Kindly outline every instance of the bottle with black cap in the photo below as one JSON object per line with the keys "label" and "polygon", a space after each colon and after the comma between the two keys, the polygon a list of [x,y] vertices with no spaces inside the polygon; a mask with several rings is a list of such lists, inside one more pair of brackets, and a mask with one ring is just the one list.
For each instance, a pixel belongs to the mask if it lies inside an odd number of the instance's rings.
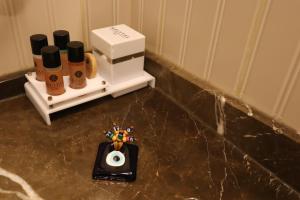
{"label": "bottle with black cap", "polygon": [[60,55],[62,66],[63,77],[69,75],[68,58],[67,53],[67,43],[71,42],[70,41],[70,39],[69,32],[65,30],[57,30],[53,32],[54,41],[54,45],[58,47],[60,51]]}
{"label": "bottle with black cap", "polygon": [[84,46],[82,42],[78,41],[73,41],[67,44],[68,52],[69,69],[70,75],[70,87],[74,89],[78,89],[83,88],[86,86],[86,73],[84,57]]}
{"label": "bottle with black cap", "polygon": [[41,49],[42,55],[43,63],[45,71],[45,78],[47,93],[54,96],[63,94],[65,92],[62,71],[59,49],[59,48],[55,46],[47,46],[42,48],[42,51]]}
{"label": "bottle with black cap", "polygon": [[36,34],[30,36],[31,47],[33,56],[34,65],[36,73],[36,80],[40,81],[44,81],[44,71],[42,59],[41,53],[41,49],[45,46],[49,45],[48,44],[47,36],[43,34]]}

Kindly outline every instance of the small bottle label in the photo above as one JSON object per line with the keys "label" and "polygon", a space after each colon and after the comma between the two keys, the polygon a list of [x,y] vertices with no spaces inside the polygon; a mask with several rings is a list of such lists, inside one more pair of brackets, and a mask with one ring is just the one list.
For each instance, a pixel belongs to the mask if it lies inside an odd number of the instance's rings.
{"label": "small bottle label", "polygon": [[86,74],[85,63],[84,61],[79,63],[69,62],[70,81],[70,87],[75,89],[79,89],[85,87],[86,85]]}
{"label": "small bottle label", "polygon": [[64,87],[64,83],[62,73],[62,68],[60,67],[58,68],[50,69],[46,68],[45,71],[45,79],[46,83],[47,93],[51,95],[59,95],[64,93],[65,91]]}

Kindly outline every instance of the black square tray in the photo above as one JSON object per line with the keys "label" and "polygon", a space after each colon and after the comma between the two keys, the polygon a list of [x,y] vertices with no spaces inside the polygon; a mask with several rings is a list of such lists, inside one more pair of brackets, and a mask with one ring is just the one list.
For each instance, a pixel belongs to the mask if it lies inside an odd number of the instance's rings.
{"label": "black square tray", "polygon": [[125,156],[125,163],[123,166],[119,167],[112,167],[107,165],[105,160],[108,153],[112,151],[113,147],[111,142],[103,142],[105,143],[100,143],[96,159],[92,176],[93,179],[98,180],[107,180],[128,181],[134,181],[136,178],[137,165],[138,151],[138,146],[131,144],[123,144],[123,146],[121,150],[121,152],[123,152]]}

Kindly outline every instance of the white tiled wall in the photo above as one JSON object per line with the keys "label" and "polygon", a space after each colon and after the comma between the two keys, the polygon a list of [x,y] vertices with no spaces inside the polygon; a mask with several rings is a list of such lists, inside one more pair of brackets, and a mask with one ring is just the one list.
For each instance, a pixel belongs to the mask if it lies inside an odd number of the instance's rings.
{"label": "white tiled wall", "polygon": [[130,25],[131,21],[131,0],[0,0],[0,76],[27,69],[33,66],[29,37],[33,34],[38,33],[42,33],[47,35],[49,44],[53,44],[52,31],[60,29],[65,29],[70,32],[71,40],[78,40],[83,41],[89,49],[89,30],[96,28],[120,23],[124,23]]}
{"label": "white tiled wall", "polygon": [[291,126],[300,131],[300,107],[298,103],[300,99],[300,22],[300,0],[294,0],[285,1],[279,0],[162,0],[158,1],[148,0],[135,0],[135,8],[140,10],[134,12],[132,17],[143,21],[142,25],[138,24],[132,24],[147,36],[147,46],[149,50],[177,64],[187,71],[209,82],[227,93],[239,98],[269,115],[281,120]]}
{"label": "white tiled wall", "polygon": [[0,0],[0,76],[28,68],[32,66],[29,38],[32,33],[44,33],[48,35],[50,43],[52,43],[52,31],[56,29],[69,29],[72,40],[83,40],[89,49],[89,30],[114,24],[125,23],[146,34],[146,43],[147,49],[177,64],[187,71],[209,82],[227,93],[240,98],[251,105],[272,116],[283,121],[296,129],[300,130],[300,106],[296,103],[300,102],[300,22],[300,0],[294,0],[185,0],[25,0]]}

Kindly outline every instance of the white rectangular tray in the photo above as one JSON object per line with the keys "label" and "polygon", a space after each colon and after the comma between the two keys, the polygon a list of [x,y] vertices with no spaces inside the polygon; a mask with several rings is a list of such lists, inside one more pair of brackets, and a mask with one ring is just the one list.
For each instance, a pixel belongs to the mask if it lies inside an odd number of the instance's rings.
{"label": "white rectangular tray", "polygon": [[[31,73],[25,74],[25,76],[30,83],[44,102],[47,105],[51,105],[59,103],[76,97],[91,93],[97,91],[98,91],[106,87],[107,87],[107,83],[98,73],[95,78],[91,79],[87,79],[87,86],[81,89],[74,89],[69,87],[69,77],[64,75],[63,80],[64,78],[64,83],[65,93],[57,96],[52,96],[48,94],[47,95],[45,82],[36,80],[36,74],[37,73],[33,72]],[[51,96],[51,98],[48,97]]]}
{"label": "white rectangular tray", "polygon": [[87,102],[105,96],[112,95],[114,98],[144,87],[150,85],[153,89],[155,86],[155,78],[146,72],[142,76],[135,78],[116,84],[110,84],[102,78],[98,73],[95,79],[87,79],[87,86],[82,89],[73,89],[69,87],[69,81],[68,77],[64,77],[64,84],[66,92],[64,94],[57,96],[51,96],[47,94],[46,89],[45,82],[40,82],[35,79],[36,74],[33,72],[25,75],[28,81],[24,85],[26,94],[43,118],[48,125],[51,125],[50,114]]}

